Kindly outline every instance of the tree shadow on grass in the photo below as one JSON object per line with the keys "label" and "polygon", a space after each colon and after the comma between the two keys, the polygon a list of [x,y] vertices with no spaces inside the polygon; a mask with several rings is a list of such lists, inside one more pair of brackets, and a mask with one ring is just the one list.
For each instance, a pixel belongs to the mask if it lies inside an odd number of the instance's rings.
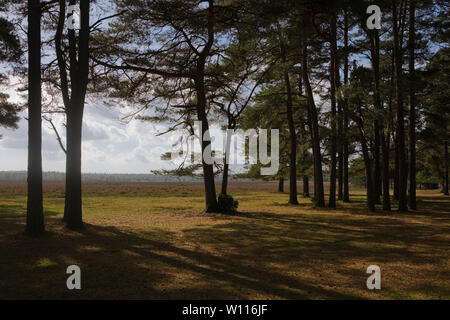
{"label": "tree shadow on grass", "polygon": [[[5,219],[0,215],[1,232],[3,244],[0,248],[0,255],[2,259],[0,263],[0,297],[4,299],[17,298],[88,298],[160,299],[234,299],[256,297],[260,296],[285,299],[298,299],[309,298],[309,291],[315,291],[323,297],[336,298],[356,298],[352,296],[316,287],[284,274],[280,274],[270,269],[261,268],[258,264],[248,264],[221,254],[220,250],[216,253],[191,248],[182,244],[174,244],[157,240],[167,238],[168,231],[158,230],[137,234],[131,231],[116,228],[86,224],[84,230],[76,232],[65,229],[59,219],[51,218],[47,219],[47,235],[38,239],[22,235],[24,225],[23,216],[15,219]],[[82,291],[66,289],[66,267],[72,264],[79,265],[82,271]]]}
{"label": "tree shadow on grass", "polygon": [[[10,211],[0,209],[0,233],[2,244],[0,248],[0,298],[73,298],[171,299],[231,299],[264,298],[298,299],[313,298],[348,299],[361,297],[354,289],[365,290],[365,268],[374,262],[410,266],[435,265],[437,271],[445,262],[447,245],[443,236],[450,232],[448,223],[431,224],[408,221],[406,216],[392,217],[309,211],[302,213],[246,212],[237,216],[207,215],[213,223],[181,230],[181,235],[162,229],[139,231],[124,228],[86,224],[84,231],[76,232],[65,229],[60,219],[50,215],[46,217],[47,234],[39,240],[22,235],[25,218],[18,208],[13,206]],[[82,291],[66,289],[66,267],[72,264],[80,265],[82,272]],[[434,284],[430,284],[430,292],[440,290]],[[5,216],[2,212],[16,212],[13,216]]]}
{"label": "tree shadow on grass", "polygon": [[[309,285],[314,284],[310,296],[322,297],[321,293],[314,289],[336,283],[350,289],[339,292],[350,292],[352,287],[365,291],[366,268],[375,262],[401,273],[409,269],[419,268],[422,276],[422,284],[418,288],[427,288],[431,296],[438,297],[444,292],[440,284],[430,280],[448,281],[448,267],[446,267],[448,251],[448,235],[450,231],[449,220],[443,222],[440,212],[435,216],[430,213],[431,221],[416,220],[422,218],[413,214],[409,216],[379,216],[369,215],[323,213],[314,211],[300,213],[246,212],[231,222],[224,221],[208,228],[193,228],[184,231],[187,239],[204,243],[208,241],[212,251],[220,250],[228,252],[228,260],[241,259],[242,263],[258,265],[260,269],[269,269],[273,266],[277,266],[280,273],[290,273],[297,271],[300,275],[300,282],[304,284],[307,277]],[[407,283],[414,281],[415,274],[404,274]],[[340,273],[334,277],[333,271]]]}

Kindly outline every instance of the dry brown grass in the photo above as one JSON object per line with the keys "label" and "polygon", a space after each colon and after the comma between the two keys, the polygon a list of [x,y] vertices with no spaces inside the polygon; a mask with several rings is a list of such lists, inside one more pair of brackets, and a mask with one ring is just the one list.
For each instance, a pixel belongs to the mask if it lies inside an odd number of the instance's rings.
{"label": "dry brown grass", "polygon": [[[0,183],[0,298],[41,298],[208,299],[350,299],[354,298],[383,299],[450,299],[450,261],[449,257],[450,229],[450,199],[432,191],[419,191],[419,211],[407,213],[367,213],[364,204],[364,191],[352,190],[352,204],[339,203],[336,210],[314,209],[309,199],[300,198],[300,206],[286,206],[287,194],[276,193],[276,183],[232,183],[230,191],[240,202],[239,215],[234,216],[202,213],[204,203],[201,184],[191,183],[113,184],[85,184],[84,189],[84,210],[85,230],[78,232],[67,230],[61,222],[64,198],[62,185],[57,183],[45,184],[46,225],[48,232],[44,237],[36,239],[23,235],[25,219],[25,184]],[[82,291],[66,290],[66,266],[77,263],[82,269]],[[382,290],[370,292],[366,287],[366,268],[372,264],[380,265],[382,273]]]}

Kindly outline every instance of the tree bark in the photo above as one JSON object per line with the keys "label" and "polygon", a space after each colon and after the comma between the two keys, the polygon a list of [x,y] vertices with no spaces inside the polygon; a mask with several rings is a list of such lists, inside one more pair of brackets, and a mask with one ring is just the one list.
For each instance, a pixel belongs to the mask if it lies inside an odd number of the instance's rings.
{"label": "tree bark", "polygon": [[[343,114],[343,137],[342,141],[343,155],[343,202],[350,202],[349,195],[349,186],[348,163],[349,153],[347,132],[348,130],[348,113],[347,115],[348,99],[347,94],[345,94],[343,105],[344,109]],[[348,15],[348,10],[345,10],[344,13],[344,83],[347,88],[349,81],[349,57],[348,34],[349,30]]]}
{"label": "tree bark", "polygon": [[278,192],[280,193],[284,193],[284,178],[282,177],[280,177],[278,183],[279,181],[278,186]]}
{"label": "tree bark", "polygon": [[338,184],[338,200],[343,200],[344,196],[343,197],[344,192],[343,187],[344,189],[344,183],[343,179],[344,175],[344,148],[342,143],[343,129],[343,117],[342,102],[338,100],[338,157],[338,178],[337,176]]}
{"label": "tree bark", "polygon": [[448,196],[449,194],[449,166],[448,147],[448,139],[446,139],[445,142],[444,150],[445,154],[444,156],[445,164],[444,188],[443,193]]}
{"label": "tree bark", "polygon": [[28,5],[28,102],[28,163],[27,180],[28,184],[27,201],[26,233],[32,235],[39,235],[45,232],[43,209],[42,166],[42,130],[41,107],[41,52],[40,48],[41,44],[41,13],[39,0],[29,0]]}
{"label": "tree bark", "polygon": [[370,45],[373,80],[375,107],[377,110],[376,116],[374,120],[374,137],[373,154],[374,158],[373,173],[373,190],[374,194],[373,196],[375,203],[380,204],[381,186],[382,186],[381,181],[380,150],[381,146],[381,135],[383,130],[383,126],[380,122],[380,115],[382,108],[381,104],[380,91],[379,61],[379,34],[377,29],[372,31],[368,31],[368,35],[370,40]]}
{"label": "tree bark", "polygon": [[73,103],[70,109],[67,113],[67,144],[66,167],[66,190],[65,207],[67,211],[65,213],[65,221],[67,222],[67,226],[72,229],[78,229],[83,226],[82,217],[82,193],[81,170],[82,126],[83,116],[84,100],[80,103]]}
{"label": "tree bark", "polygon": [[331,117],[330,122],[331,126],[330,149],[330,187],[329,200],[328,207],[332,208],[336,208],[336,151],[337,147],[336,134],[336,97],[337,79],[339,75],[339,72],[337,64],[337,43],[336,18],[336,14],[334,13],[332,14],[331,29],[331,39],[330,44],[331,48],[330,65],[330,84],[331,106]]}
{"label": "tree bark", "polygon": [[399,197],[399,157],[398,148],[397,139],[394,139],[395,162],[394,165],[394,179],[393,184],[394,182],[393,191],[393,199],[397,201],[398,201]]}
{"label": "tree bark", "polygon": [[310,196],[309,193],[309,177],[305,175],[305,177],[304,175],[302,179],[303,181],[303,192],[302,194],[304,198],[305,196],[305,198]]}
{"label": "tree bark", "polygon": [[[367,206],[370,212],[375,212],[375,203],[374,192],[373,188],[374,186],[372,174],[373,174],[372,169],[372,160],[370,157],[368,145],[367,140],[364,133],[364,126],[363,121],[360,116],[354,116],[353,119],[357,125],[359,133],[359,138],[363,155],[364,162],[365,166],[366,182]],[[361,104],[362,103],[358,102],[358,107],[360,115],[361,113]]]}
{"label": "tree bark", "polygon": [[320,148],[320,142],[318,118],[312,90],[308,75],[307,52],[307,43],[301,38],[302,54],[302,78],[308,102],[308,123],[310,130],[313,153],[314,171],[314,204],[318,207],[325,207],[323,179],[322,166]]}
{"label": "tree bark", "polygon": [[[292,89],[288,72],[284,70],[284,80],[287,94],[286,99],[286,108],[289,133],[290,148],[289,163],[289,204],[298,205],[297,192],[297,171],[296,167],[297,157],[297,144],[296,133],[293,114],[293,108]],[[280,40],[279,38],[281,57],[284,64],[287,61],[285,44],[282,38],[282,35],[280,31]]]}
{"label": "tree bark", "polygon": [[213,165],[205,162],[204,155],[206,154],[205,150],[211,150],[211,143],[210,139],[205,139],[207,130],[209,133],[209,125],[206,114],[206,94],[204,80],[204,75],[205,59],[201,56],[197,63],[197,76],[195,80],[195,84],[197,97],[197,116],[202,125],[201,132],[201,137],[202,163],[205,193],[205,204],[206,206],[205,211],[208,213],[219,212],[218,207],[215,186]]}
{"label": "tree bark", "polygon": [[374,199],[375,203],[381,204],[380,197],[382,190],[382,179],[380,162],[381,134],[381,126],[378,120],[374,120],[374,144],[373,149],[374,159],[374,163],[372,172],[373,176],[373,181],[374,187],[373,185]]}
{"label": "tree bark", "polygon": [[395,85],[397,105],[397,136],[398,168],[398,211],[407,211],[407,183],[406,152],[405,142],[404,121],[403,99],[401,82],[402,80],[402,62],[399,36],[397,10],[397,3],[394,1],[392,5],[392,28],[394,47],[395,80]]}
{"label": "tree bark", "polygon": [[[224,160],[224,164],[222,180],[221,193],[225,195],[227,194],[227,190],[229,171],[229,155],[231,147],[231,135],[227,130],[226,142]],[[227,129],[232,129],[229,125]]]}
{"label": "tree bark", "polygon": [[390,188],[390,184],[389,175],[390,171],[389,164],[389,148],[390,150],[389,136],[387,133],[386,137],[383,132],[382,135],[382,139],[381,144],[382,142],[383,164],[383,177],[382,181],[383,185],[383,210],[385,211],[389,211],[391,210],[390,199],[390,193],[389,195]]}
{"label": "tree bark", "polygon": [[[81,171],[82,151],[82,128],[85,100],[88,81],[89,69],[89,49],[90,27],[89,23],[90,7],[90,1],[80,1],[80,28],[77,46],[76,41],[75,32],[72,28],[68,31],[69,35],[69,50],[71,87],[70,98],[65,104],[67,120],[67,143],[66,166],[66,191],[64,219],[69,229],[79,229],[83,227],[82,212],[82,175]],[[65,65],[60,65],[60,70],[61,78],[65,77]],[[65,5],[65,1],[60,1],[61,8]],[[74,1],[68,2],[73,5]]]}
{"label": "tree bark", "polygon": [[363,154],[364,162],[365,162],[366,178],[366,184],[367,202],[368,210],[371,212],[375,212],[375,203],[373,187],[374,185],[372,179],[372,166],[367,145],[364,135],[361,129],[360,130],[360,137]]}
{"label": "tree bark", "polygon": [[411,210],[417,210],[416,199],[416,132],[415,128],[416,124],[415,101],[415,0],[410,0],[409,15],[409,39],[408,43],[409,57],[409,125],[409,179],[408,205]]}
{"label": "tree bark", "polygon": [[[380,62],[379,55],[379,34],[378,30],[374,30],[373,33],[369,34],[371,45],[371,56],[373,75],[375,108],[377,109],[377,115],[374,122],[374,158],[373,179],[374,187],[373,185],[374,199],[375,203],[380,204],[380,194],[383,193],[383,210],[390,210],[389,183],[389,141],[386,146],[386,140],[384,134],[384,127],[382,119],[379,118],[383,109],[381,100],[380,87],[380,75],[379,66]],[[380,148],[382,148],[383,164],[383,173],[381,173],[380,156]]]}

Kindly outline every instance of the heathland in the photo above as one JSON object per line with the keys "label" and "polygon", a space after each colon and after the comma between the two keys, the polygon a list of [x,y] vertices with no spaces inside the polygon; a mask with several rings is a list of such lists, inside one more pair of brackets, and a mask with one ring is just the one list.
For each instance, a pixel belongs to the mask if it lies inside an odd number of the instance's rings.
{"label": "heathland", "polygon": [[[336,209],[315,208],[309,198],[299,197],[300,206],[287,205],[288,194],[277,192],[277,182],[231,182],[229,191],[239,202],[239,213],[233,215],[204,213],[203,184],[190,182],[170,183],[88,183],[84,185],[83,204],[85,228],[81,231],[73,231],[66,228],[62,220],[64,205],[64,183],[46,183],[44,187],[44,202],[47,233],[38,239],[24,235],[26,212],[26,183],[0,182],[0,299],[41,298],[204,299],[446,299],[450,298],[450,198],[443,196],[436,190],[418,191],[418,210],[402,213],[394,211],[387,213],[377,207],[377,212],[369,213],[366,207],[365,190],[352,187],[350,203],[338,202]],[[67,290],[66,285],[66,267],[73,264],[80,266],[82,274],[82,290]],[[380,265],[382,279],[381,290],[369,291],[366,286],[368,265]]]}

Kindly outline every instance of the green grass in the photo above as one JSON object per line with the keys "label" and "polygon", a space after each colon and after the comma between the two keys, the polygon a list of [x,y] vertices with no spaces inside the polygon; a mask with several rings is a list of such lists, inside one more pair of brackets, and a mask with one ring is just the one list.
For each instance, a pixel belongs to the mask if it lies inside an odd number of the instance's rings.
{"label": "green grass", "polygon": [[[25,185],[0,183],[0,299],[45,298],[199,299],[450,299],[450,198],[439,195],[436,191],[419,191],[418,211],[406,213],[368,213],[365,209],[364,190],[352,190],[351,204],[338,203],[338,208],[333,210],[313,208],[309,199],[299,197],[300,206],[287,205],[288,195],[275,192],[277,183],[233,183],[229,191],[239,202],[239,215],[206,214],[202,212],[204,204],[202,184],[87,184],[84,188],[84,231],[78,232],[67,230],[61,221],[64,203],[62,184],[49,184],[45,186],[46,235],[37,239],[24,236],[26,204]],[[80,265],[82,272],[82,291],[66,289],[66,267],[71,264]],[[366,268],[373,264],[379,265],[382,273],[382,290],[370,291],[366,288]]]}

